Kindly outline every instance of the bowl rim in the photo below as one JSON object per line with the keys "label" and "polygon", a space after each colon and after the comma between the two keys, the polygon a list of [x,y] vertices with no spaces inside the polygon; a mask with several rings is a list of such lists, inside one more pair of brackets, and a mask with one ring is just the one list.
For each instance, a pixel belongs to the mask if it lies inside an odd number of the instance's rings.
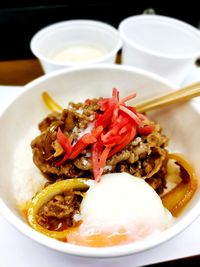
{"label": "bowl rim", "polygon": [[[95,248],[73,245],[74,244],[64,243],[50,238],[38,232],[31,228],[28,224],[24,222],[13,213],[6,204],[0,196],[0,211],[7,221],[12,225],[24,235],[30,238],[40,244],[44,245],[45,247],[53,249],[53,250],[77,256],[81,256],[93,258],[107,258],[125,256],[142,252],[157,246],[161,244],[174,237],[188,227],[200,214],[200,202],[195,204],[195,206],[189,210],[187,214],[184,218],[184,220],[177,221],[177,223],[157,236],[147,239],[143,241],[131,244],[117,246],[111,247],[99,248]],[[11,103],[4,111],[2,114],[3,117],[13,102],[18,101],[18,97],[19,98],[25,94],[28,94],[29,90],[34,90],[34,87],[46,80],[53,77],[57,77],[64,74],[83,71],[98,70],[119,70],[132,72],[143,75],[158,81],[164,84],[170,86],[172,90],[178,88],[173,83],[163,78],[156,74],[140,69],[133,67],[118,65],[106,64],[104,65],[95,65],[78,67],[62,69],[55,72],[44,75],[27,84],[22,92]],[[196,105],[194,107],[200,115],[200,108]],[[191,102],[190,105],[194,105]]]}
{"label": "bowl rim", "polygon": [[67,68],[59,69],[55,71],[48,73],[45,74],[35,79],[24,86],[25,91],[30,90],[32,86],[36,85],[44,80],[45,80],[51,77],[51,78],[67,73],[83,71],[97,70],[99,69],[116,70],[120,70],[125,71],[134,72],[138,74],[144,75],[150,78],[156,79],[158,81],[162,83],[164,83],[173,89],[177,89],[178,85],[164,77],[161,76],[153,72],[140,68],[132,66],[127,65],[113,64],[108,63],[110,64],[105,63],[101,64],[91,64],[93,63],[86,65],[74,66]]}
{"label": "bowl rim", "polygon": [[185,56],[181,55],[169,54],[165,55],[164,53],[155,51],[156,50],[151,50],[141,45],[136,42],[129,40],[124,32],[124,28],[130,21],[134,23],[141,22],[139,21],[146,22],[158,22],[166,25],[170,25],[173,28],[181,28],[188,32],[188,34],[193,35],[194,35],[194,38],[198,39],[199,37],[199,44],[200,42],[200,32],[198,29],[191,25],[183,21],[170,17],[161,15],[153,14],[143,14],[141,15],[137,15],[128,17],[123,20],[119,23],[118,29],[123,42],[124,44],[124,42],[134,47],[138,50],[153,56],[167,59],[182,60],[191,59],[200,56],[200,52],[198,51],[191,53],[187,53]]}
{"label": "bowl rim", "polygon": [[[82,65],[83,64],[94,64],[99,63],[115,56],[117,53],[122,47],[122,41],[119,33],[117,29],[111,25],[101,21],[84,19],[79,19],[75,20],[70,20],[57,22],[46,26],[35,33],[30,42],[30,48],[32,52],[38,59],[42,60],[47,63],[51,64],[55,66],[62,66],[62,67]],[[37,42],[39,42],[41,37],[43,37],[49,33],[49,31],[53,32],[52,31],[57,29],[61,29],[70,26],[79,26],[81,27],[88,26],[101,29],[108,31],[117,37],[118,39],[115,45],[113,46],[112,50],[107,53],[99,58],[95,60],[93,60],[86,62],[81,62],[79,63],[71,61],[59,62],[52,59],[47,56],[43,55],[38,49],[37,46]]]}

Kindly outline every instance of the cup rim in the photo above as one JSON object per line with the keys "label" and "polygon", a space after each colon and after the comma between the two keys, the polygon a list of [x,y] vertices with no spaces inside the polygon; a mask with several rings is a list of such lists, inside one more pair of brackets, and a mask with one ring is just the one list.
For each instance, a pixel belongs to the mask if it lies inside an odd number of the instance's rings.
{"label": "cup rim", "polygon": [[[99,63],[105,61],[116,54],[122,47],[122,41],[119,34],[118,30],[111,25],[107,24],[107,23],[95,20],[79,19],[75,20],[69,20],[58,22],[48,25],[37,32],[35,34],[32,38],[30,42],[30,48],[32,52],[38,59],[55,66],[63,66],[61,67],[75,66],[79,65],[80,67],[83,63],[86,64],[92,64]],[[79,26],[81,27],[88,26],[101,29],[108,31],[117,37],[118,37],[118,39],[116,43],[113,47],[111,51],[102,56],[98,59],[79,63],[71,61],[60,62],[56,62],[56,61],[42,54],[37,47],[37,44],[40,40],[40,38],[46,35],[51,31],[67,27],[71,27],[72,26]]]}
{"label": "cup rim", "polygon": [[165,55],[164,53],[155,51],[136,43],[137,42],[131,41],[129,39],[124,32],[124,28],[126,24],[128,24],[131,20],[131,22],[146,21],[161,22],[162,24],[169,25],[173,27],[177,27],[182,28],[186,31],[187,31],[189,35],[193,35],[195,39],[199,38],[199,44],[200,42],[200,30],[199,30],[193,26],[183,21],[179,20],[178,19],[166,16],[154,14],[141,14],[143,15],[130,16],[121,21],[118,27],[119,32],[121,37],[123,41],[143,52],[147,53],[153,56],[168,59],[183,59],[181,60],[196,58],[200,56],[200,48],[199,46],[199,51],[191,53],[187,53],[186,55],[181,55],[169,54]]}

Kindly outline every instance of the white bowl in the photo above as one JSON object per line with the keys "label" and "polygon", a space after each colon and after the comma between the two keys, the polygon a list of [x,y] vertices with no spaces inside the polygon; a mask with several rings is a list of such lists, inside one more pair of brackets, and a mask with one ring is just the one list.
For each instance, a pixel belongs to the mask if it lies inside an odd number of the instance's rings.
{"label": "white bowl", "polygon": [[[36,190],[38,186],[32,181],[37,172],[32,161],[30,142],[34,136],[38,123],[49,111],[44,104],[41,98],[41,93],[46,89],[54,99],[64,106],[70,101],[80,101],[89,97],[110,96],[113,87],[119,88],[121,97],[126,96],[132,92],[137,92],[138,96],[137,101],[172,90],[176,87],[166,80],[154,74],[130,67],[123,66],[101,65],[97,65],[84,68],[82,67],[78,68],[61,70],[47,75],[36,80],[27,85],[25,90],[6,110],[2,116],[0,122],[1,126],[0,137],[1,156],[0,157],[0,210],[10,223],[27,236],[43,245],[61,252],[77,255],[92,257],[112,257],[132,254],[143,251],[160,244],[168,240],[178,234],[197,218],[200,213],[200,192],[199,188],[192,199],[183,212],[177,219],[173,226],[158,235],[140,242],[121,246],[98,248],[83,247],[57,241],[41,234],[30,227],[23,218],[20,210],[18,207],[16,199],[20,200],[20,193],[23,192],[23,197],[31,197],[25,193]],[[170,142],[169,146],[170,150],[183,153],[191,162],[196,172],[198,177],[200,177],[200,151],[199,146],[200,126],[199,122],[200,118],[200,111],[193,102],[191,102],[149,113],[150,116],[154,118],[161,124],[165,131],[170,137]],[[20,146],[25,159],[16,158],[17,153],[20,151]],[[18,173],[13,171],[20,162],[20,169]]]}
{"label": "white bowl", "polygon": [[[112,26],[102,22],[91,20],[70,20],[53,24],[42,29],[33,36],[30,44],[31,50],[35,56],[39,59],[43,68],[46,73],[57,70],[61,68],[85,64],[114,63],[115,63],[117,53],[122,45],[118,31]],[[69,57],[69,48],[72,54],[73,60]],[[96,58],[92,53],[99,53]],[[62,56],[57,57],[61,51]],[[62,58],[65,57],[67,52],[68,54],[67,58]],[[65,56],[62,55],[64,50]],[[87,53],[88,59],[86,56]]]}

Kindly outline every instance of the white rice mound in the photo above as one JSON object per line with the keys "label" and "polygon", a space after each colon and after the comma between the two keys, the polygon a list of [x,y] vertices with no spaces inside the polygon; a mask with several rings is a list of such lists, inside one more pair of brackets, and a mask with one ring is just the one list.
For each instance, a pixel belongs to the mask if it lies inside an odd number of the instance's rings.
{"label": "white rice mound", "polygon": [[17,144],[16,149],[14,153],[14,165],[12,179],[13,179],[12,183],[13,185],[14,195],[18,205],[22,206],[26,204],[26,202],[31,200],[33,196],[37,193],[47,180],[42,174],[36,166],[34,165],[32,157],[31,141],[39,134],[38,130],[34,128],[30,128],[23,137]]}

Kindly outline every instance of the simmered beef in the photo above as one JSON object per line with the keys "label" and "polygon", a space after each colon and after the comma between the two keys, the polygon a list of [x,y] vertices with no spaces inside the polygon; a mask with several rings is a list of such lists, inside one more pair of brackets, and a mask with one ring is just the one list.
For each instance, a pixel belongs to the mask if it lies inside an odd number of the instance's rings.
{"label": "simmered beef", "polygon": [[40,225],[49,230],[61,231],[69,227],[76,226],[78,223],[78,218],[80,207],[80,203],[82,199],[82,195],[76,194],[72,192],[65,192],[65,194],[63,194],[57,195],[44,205],[41,207],[37,215],[37,220]]}
{"label": "simmered beef", "polygon": [[[56,135],[59,126],[72,144],[75,144],[80,137],[91,130],[93,126],[96,112],[102,114],[97,99],[83,102],[85,103],[70,104],[68,109],[64,109],[62,113],[53,113],[46,117],[39,125],[39,129],[42,133],[32,141],[31,145],[33,153],[33,160],[35,164],[40,170],[49,180],[54,181],[58,179],[64,179],[78,177],[84,177],[93,178],[91,158],[91,148],[89,144],[75,159],[66,161],[61,165],[56,165],[64,156],[65,152],[58,142]],[[127,172],[131,174],[145,179],[158,193],[162,193],[165,186],[166,164],[167,151],[165,148],[169,139],[162,133],[162,130],[157,123],[153,132],[147,135],[139,135],[122,150],[111,157],[107,159],[103,173],[118,172]],[[153,122],[147,121],[146,124]]]}

